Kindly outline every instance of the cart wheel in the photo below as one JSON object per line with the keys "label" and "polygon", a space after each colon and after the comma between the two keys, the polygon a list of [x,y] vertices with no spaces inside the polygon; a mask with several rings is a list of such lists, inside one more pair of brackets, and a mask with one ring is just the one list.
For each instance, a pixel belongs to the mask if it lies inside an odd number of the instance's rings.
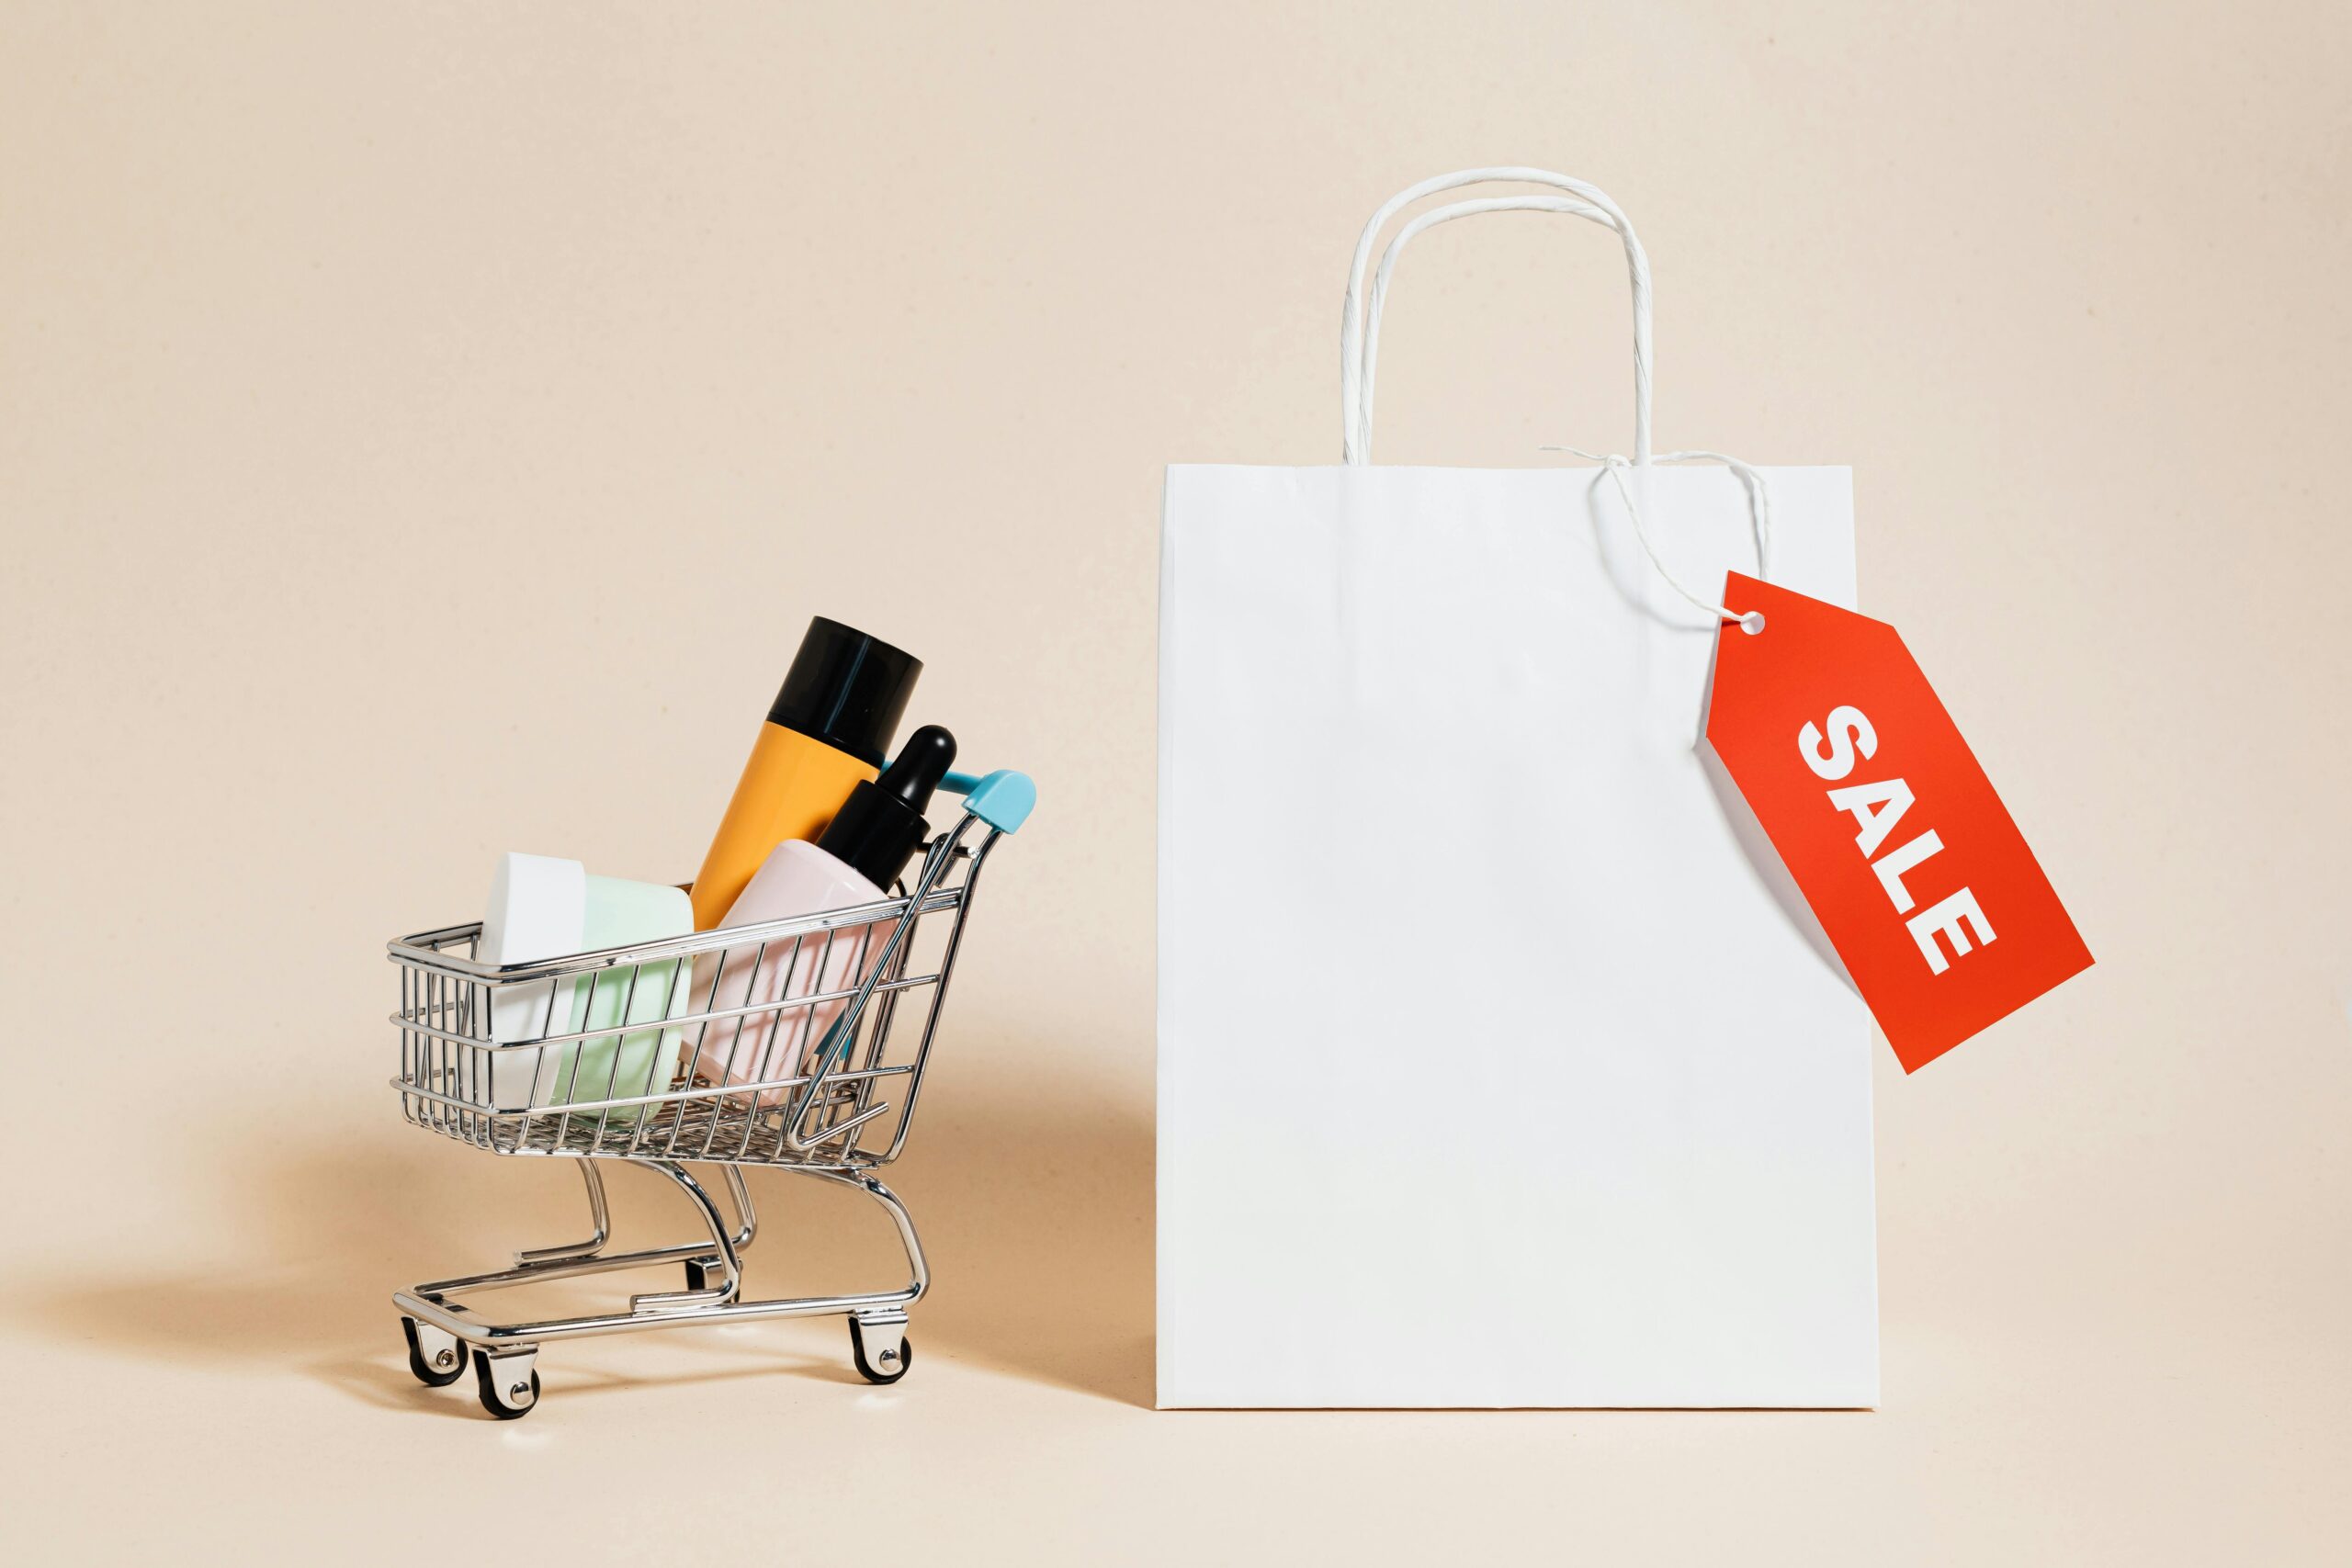
{"label": "cart wheel", "polygon": [[407,1344],[410,1369],[419,1382],[429,1387],[447,1387],[462,1376],[467,1367],[464,1348],[453,1337],[434,1328],[426,1332],[435,1348],[428,1355],[416,1321],[404,1315],[401,1321]]}
{"label": "cart wheel", "polygon": [[849,1322],[854,1364],[859,1373],[871,1382],[887,1385],[900,1380],[910,1366],[912,1358],[911,1342],[900,1333],[894,1347],[878,1348],[879,1358],[887,1364],[881,1371],[869,1361],[863,1330],[858,1318],[851,1316]]}
{"label": "cart wheel", "polygon": [[536,1406],[540,1392],[540,1381],[534,1366],[529,1371],[527,1388],[511,1375],[515,1369],[511,1364],[503,1369],[486,1352],[476,1348],[474,1358],[481,1403],[488,1413],[502,1420],[519,1419]]}

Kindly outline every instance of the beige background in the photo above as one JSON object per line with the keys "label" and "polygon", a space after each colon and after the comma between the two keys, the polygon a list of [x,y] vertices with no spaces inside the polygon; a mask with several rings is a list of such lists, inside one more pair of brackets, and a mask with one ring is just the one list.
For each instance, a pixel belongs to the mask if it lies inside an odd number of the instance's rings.
{"label": "beige background", "polygon": [[[0,648],[6,661],[6,1265],[0,1507],[36,1557],[749,1556],[876,1551],[880,1561],[2340,1561],[2347,1528],[2347,15],[2340,5],[1429,5],[80,6],[0,6]],[[1878,1414],[1155,1415],[1149,1404],[1154,572],[1161,465],[1336,457],[1336,307],[1355,226],[1389,191],[1431,172],[1500,160],[1550,164],[1602,183],[1639,221],[1657,264],[1660,441],[1856,468],[1865,604],[1903,627],[1995,773],[2101,959],[2095,972],[1912,1080],[1882,1060],[1878,1092],[1886,1406]],[[914,1376],[888,1393],[852,1381],[839,1323],[605,1340],[549,1351],[545,1407],[514,1427],[408,1382],[386,1292],[574,1228],[571,1173],[427,1140],[396,1117],[385,937],[471,914],[500,849],[565,852],[621,875],[687,875],[806,617],[823,611],[897,638],[930,660],[917,713],[1042,781],[1044,808],[995,868],[922,1122],[897,1175],[936,1255]],[[1520,219],[1433,231],[1401,274],[1381,378],[1384,459],[1518,465],[1544,440],[1623,446],[1629,388],[1620,263],[1589,228]],[[806,1280],[879,1268],[873,1232],[822,1193],[778,1201]],[[622,1222],[642,1235],[672,1219],[624,1177]]]}

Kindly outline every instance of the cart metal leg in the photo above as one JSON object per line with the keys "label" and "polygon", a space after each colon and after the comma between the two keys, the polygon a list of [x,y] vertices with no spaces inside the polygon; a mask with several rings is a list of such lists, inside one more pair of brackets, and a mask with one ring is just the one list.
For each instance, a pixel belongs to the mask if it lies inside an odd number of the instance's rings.
{"label": "cart metal leg", "polygon": [[594,1224],[594,1233],[586,1241],[536,1249],[518,1250],[514,1255],[517,1266],[563,1259],[594,1257],[600,1253],[609,1238],[609,1218],[606,1199],[601,1175],[593,1160],[582,1159],[576,1162],[585,1186]]}
{"label": "cart metal leg", "polygon": [[[780,1167],[861,1191],[889,1213],[911,1271],[910,1282],[899,1291],[747,1302],[741,1299],[741,1256],[757,1234],[756,1212],[739,1167],[721,1166],[741,1224],[731,1231],[713,1194],[679,1162],[635,1156],[628,1162],[662,1176],[687,1196],[707,1235],[694,1242],[616,1254],[605,1253],[611,1229],[602,1180],[592,1160],[580,1160],[594,1229],[587,1241],[517,1252],[511,1269],[419,1285],[393,1294],[410,1346],[412,1371],[426,1384],[443,1387],[463,1374],[469,1348],[484,1407],[503,1419],[525,1415],[538,1400],[536,1352],[547,1341],[652,1328],[781,1316],[846,1315],[850,1320],[854,1360],[862,1375],[877,1383],[896,1382],[912,1362],[906,1311],[928,1291],[929,1273],[915,1227],[903,1203],[888,1187],[863,1169]],[[687,1265],[687,1290],[634,1294],[626,1312],[522,1323],[502,1323],[478,1317],[452,1297],[534,1282],[673,1263]]]}

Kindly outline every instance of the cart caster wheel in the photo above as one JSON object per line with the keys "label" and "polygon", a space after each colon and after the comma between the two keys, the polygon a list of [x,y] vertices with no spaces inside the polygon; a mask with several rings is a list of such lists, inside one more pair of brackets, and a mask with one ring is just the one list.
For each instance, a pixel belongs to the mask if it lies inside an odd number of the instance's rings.
{"label": "cart caster wheel", "polygon": [[857,1317],[849,1318],[854,1360],[859,1373],[871,1382],[888,1385],[902,1379],[912,1360],[911,1342],[904,1337],[901,1325],[877,1325],[873,1358],[869,1359],[865,1331]]}
{"label": "cart caster wheel", "polygon": [[455,1337],[428,1325],[423,1327],[413,1318],[402,1316],[401,1324],[408,1348],[410,1369],[420,1382],[429,1387],[447,1387],[462,1376],[466,1369],[466,1352]]}
{"label": "cart caster wheel", "polygon": [[[501,1420],[518,1419],[536,1407],[540,1393],[540,1380],[528,1357],[496,1359],[477,1348],[473,1357],[481,1402],[486,1411]],[[522,1380],[527,1372],[527,1384]]]}

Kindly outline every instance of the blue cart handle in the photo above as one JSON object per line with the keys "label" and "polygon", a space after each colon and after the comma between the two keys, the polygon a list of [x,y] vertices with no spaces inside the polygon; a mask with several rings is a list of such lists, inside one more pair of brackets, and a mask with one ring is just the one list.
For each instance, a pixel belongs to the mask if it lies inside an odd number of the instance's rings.
{"label": "blue cart handle", "polygon": [[980,775],[950,772],[942,779],[940,788],[965,795],[967,810],[1001,832],[1014,832],[1027,819],[1036,802],[1036,791],[1033,780],[1018,771],[1001,770]]}

